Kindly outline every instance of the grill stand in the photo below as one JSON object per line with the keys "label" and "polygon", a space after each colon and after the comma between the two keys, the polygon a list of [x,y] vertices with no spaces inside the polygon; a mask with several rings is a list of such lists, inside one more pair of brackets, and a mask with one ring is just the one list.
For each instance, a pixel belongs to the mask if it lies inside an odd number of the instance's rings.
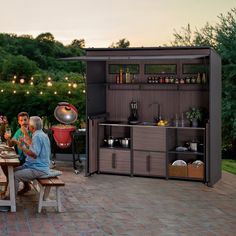
{"label": "grill stand", "polygon": [[[79,138],[85,136],[86,136],[86,131],[73,131],[70,133],[72,138],[71,147],[65,148],[60,148],[57,144],[53,136],[53,131],[50,129],[45,132],[48,134],[51,144],[51,150],[52,156],[51,160],[54,167],[55,167],[56,163],[55,161],[56,159],[56,150],[57,148],[65,150],[71,148],[72,152],[73,164],[74,171],[76,175],[77,174],[81,173],[83,169],[83,165],[81,160],[80,157],[80,151],[78,145]],[[77,146],[78,148],[76,148]]]}

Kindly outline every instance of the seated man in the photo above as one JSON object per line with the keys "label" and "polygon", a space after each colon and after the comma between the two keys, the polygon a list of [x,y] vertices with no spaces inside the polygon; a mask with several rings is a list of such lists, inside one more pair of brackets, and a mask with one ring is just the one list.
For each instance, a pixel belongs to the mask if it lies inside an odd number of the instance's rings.
{"label": "seated man", "polygon": [[[29,131],[29,116],[27,112],[21,112],[17,115],[18,121],[18,125],[19,123],[20,127],[15,133],[12,139],[9,134],[5,133],[4,136],[5,140],[6,139],[8,146],[12,147],[15,146],[16,151],[19,156],[20,164],[23,165],[25,161],[25,156],[21,149],[20,150],[17,144],[16,146],[16,141],[19,141],[20,138],[24,138],[24,141],[30,145],[32,133]],[[22,195],[23,194],[31,189],[28,183],[26,182],[24,183],[24,187],[21,191]],[[7,167],[5,166],[2,168],[5,175],[6,175],[7,181],[8,183],[8,174]],[[6,188],[3,194],[3,195],[6,194],[7,190],[7,188]]]}
{"label": "seated man", "polygon": [[51,153],[50,148],[50,142],[48,137],[42,130],[43,127],[41,118],[37,116],[31,116],[29,122],[29,129],[32,134],[32,141],[28,148],[24,144],[24,140],[22,139],[17,143],[19,148],[23,151],[26,156],[25,163],[21,166],[15,168],[15,190],[17,194],[19,186],[20,181],[25,182],[31,181],[44,175],[49,174],[50,156]]}

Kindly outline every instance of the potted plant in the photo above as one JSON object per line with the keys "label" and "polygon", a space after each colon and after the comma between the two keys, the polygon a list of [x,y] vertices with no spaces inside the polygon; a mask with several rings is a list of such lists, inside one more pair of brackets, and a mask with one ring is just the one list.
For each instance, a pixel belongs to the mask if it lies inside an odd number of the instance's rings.
{"label": "potted plant", "polygon": [[191,123],[192,127],[197,127],[198,125],[198,121],[201,121],[203,116],[203,115],[200,109],[193,107],[191,108],[190,109],[190,110],[186,112],[186,117]]}

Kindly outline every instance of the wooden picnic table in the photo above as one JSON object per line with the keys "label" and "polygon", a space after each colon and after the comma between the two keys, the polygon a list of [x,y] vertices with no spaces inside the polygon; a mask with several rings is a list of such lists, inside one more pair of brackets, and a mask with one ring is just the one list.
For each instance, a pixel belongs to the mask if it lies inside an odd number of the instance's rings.
{"label": "wooden picnic table", "polygon": [[10,193],[10,198],[9,200],[5,200],[5,199],[0,200],[0,206],[10,206],[11,210],[11,212],[16,212],[16,196],[15,192],[14,175],[14,167],[19,166],[20,164],[20,162],[18,158],[4,159],[6,158],[0,158],[0,166],[7,166],[8,170],[9,187]]}

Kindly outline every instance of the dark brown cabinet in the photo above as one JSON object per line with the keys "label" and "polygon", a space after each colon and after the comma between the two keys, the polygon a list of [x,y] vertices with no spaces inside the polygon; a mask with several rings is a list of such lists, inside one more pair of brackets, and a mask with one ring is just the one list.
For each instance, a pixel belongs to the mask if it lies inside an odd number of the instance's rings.
{"label": "dark brown cabinet", "polygon": [[165,153],[155,152],[135,151],[133,153],[133,174],[135,175],[154,176],[166,177],[166,155]]}
{"label": "dark brown cabinet", "polygon": [[99,171],[102,172],[116,173],[125,174],[130,174],[131,172],[131,168],[130,161],[131,163],[130,155],[130,151],[124,150],[120,150],[100,148],[99,161]]}
{"label": "dark brown cabinet", "polygon": [[149,126],[145,127],[133,127],[133,149],[137,150],[141,150],[158,151],[166,152],[166,128],[158,127],[152,127]]}
{"label": "dark brown cabinet", "polygon": [[[133,175],[142,175],[171,177],[168,167],[175,160],[183,159],[189,162],[198,159],[204,161],[203,178],[193,177],[199,175],[193,173],[186,177],[193,180],[199,179],[210,187],[221,178],[221,59],[215,51],[208,47],[170,47],[168,48],[136,48],[118,49],[106,48],[100,49],[92,48],[86,50],[86,56],[79,58],[86,61],[87,71],[86,75],[87,117],[88,128],[87,137],[87,162],[86,173],[89,175],[95,172],[123,173]],[[204,108],[206,116],[199,129],[193,129],[187,121],[183,127],[175,127],[175,117],[179,117],[193,107]],[[175,151],[176,146],[182,146],[184,141],[191,141],[195,134],[203,146],[203,151],[195,153],[180,153]],[[131,145],[128,149],[119,148],[112,150],[105,148],[103,142],[110,134],[118,138],[130,138]],[[133,125],[127,125],[130,114],[130,103],[133,99],[138,102],[138,118],[141,124]],[[150,123],[159,115],[170,122],[167,127],[156,127],[152,125],[142,125],[144,121]],[[125,73],[129,69],[129,83],[125,83]],[[117,84],[119,75],[123,77],[122,84]],[[122,157],[127,154],[127,158]]]}

